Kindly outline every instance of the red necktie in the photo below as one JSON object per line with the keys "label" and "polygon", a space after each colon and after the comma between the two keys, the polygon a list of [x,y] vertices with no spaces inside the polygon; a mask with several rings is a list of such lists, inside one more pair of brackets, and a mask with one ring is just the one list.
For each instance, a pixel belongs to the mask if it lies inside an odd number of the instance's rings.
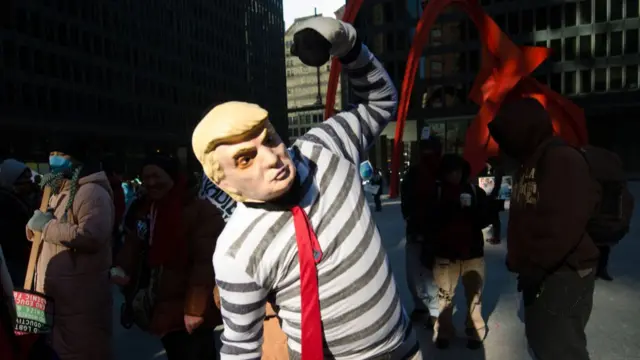
{"label": "red necktie", "polygon": [[322,252],[315,233],[305,212],[301,207],[296,205],[292,209],[294,223],[297,243],[300,273],[301,309],[301,348],[302,360],[320,360],[324,359],[323,352],[323,337],[319,299],[318,279],[316,265],[322,259]]}

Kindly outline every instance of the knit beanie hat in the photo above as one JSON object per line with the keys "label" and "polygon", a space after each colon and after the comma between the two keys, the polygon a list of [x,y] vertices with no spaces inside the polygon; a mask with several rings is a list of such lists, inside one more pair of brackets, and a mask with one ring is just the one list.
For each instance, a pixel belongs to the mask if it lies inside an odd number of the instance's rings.
{"label": "knit beanie hat", "polygon": [[0,186],[6,187],[10,187],[14,185],[16,181],[20,176],[28,167],[23,163],[17,160],[13,159],[7,159],[0,164]]}
{"label": "knit beanie hat", "polygon": [[81,142],[76,139],[63,138],[59,138],[52,143],[49,147],[49,151],[54,152],[60,152],[66,155],[70,156],[75,160],[81,162],[85,161],[88,150],[86,144]]}
{"label": "knit beanie hat", "polygon": [[180,164],[177,158],[170,157],[165,155],[151,155],[144,160],[142,168],[148,165],[153,165],[157,166],[165,171],[174,181],[178,179],[180,172]]}

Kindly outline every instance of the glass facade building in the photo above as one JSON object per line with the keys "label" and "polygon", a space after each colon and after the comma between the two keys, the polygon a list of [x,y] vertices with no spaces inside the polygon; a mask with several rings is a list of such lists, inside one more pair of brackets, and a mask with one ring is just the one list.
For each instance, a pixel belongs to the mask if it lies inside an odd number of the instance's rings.
{"label": "glass facade building", "polygon": [[[638,0],[539,0],[533,1],[481,0],[483,7],[516,44],[544,46],[552,49],[553,56],[532,74],[540,81],[568,97],[585,109],[592,144],[613,149],[621,156],[629,170],[640,171],[640,149],[634,136],[640,129],[640,124],[634,119],[640,116],[640,94],[638,84],[640,58],[639,45],[640,18]],[[431,133],[437,133],[444,139],[446,152],[462,152],[466,129],[479,108],[466,97],[479,69],[482,49],[475,26],[466,15],[451,7],[439,17],[436,25],[431,29],[430,38],[419,64],[408,118],[418,121],[415,141],[422,126],[431,126]],[[397,84],[401,84],[408,51],[424,2],[419,0],[367,1],[357,20],[359,30],[365,33],[369,44],[380,57]]]}
{"label": "glass facade building", "polygon": [[281,0],[235,2],[219,0],[162,0],[146,2],[131,0],[97,1],[67,0],[10,0],[0,2],[0,66],[2,73],[0,84],[0,158],[11,156],[27,161],[42,160],[48,151],[47,142],[53,137],[80,137],[87,139],[103,153],[118,155],[127,159],[140,158],[149,151],[175,152],[179,149],[190,154],[191,131],[210,107],[223,101],[238,100],[255,102],[270,110],[276,129],[282,134],[287,134],[285,75],[283,49],[284,26]]}

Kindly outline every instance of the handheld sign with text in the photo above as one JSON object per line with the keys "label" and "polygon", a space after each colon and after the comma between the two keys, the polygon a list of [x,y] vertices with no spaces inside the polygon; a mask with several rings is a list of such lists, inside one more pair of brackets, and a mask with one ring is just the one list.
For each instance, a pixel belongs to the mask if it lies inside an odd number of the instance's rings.
{"label": "handheld sign with text", "polygon": [[203,175],[200,190],[199,197],[203,199],[207,199],[219,209],[222,213],[224,219],[226,222],[232,214],[237,205],[236,201],[234,200],[220,188],[216,185],[205,175]]}

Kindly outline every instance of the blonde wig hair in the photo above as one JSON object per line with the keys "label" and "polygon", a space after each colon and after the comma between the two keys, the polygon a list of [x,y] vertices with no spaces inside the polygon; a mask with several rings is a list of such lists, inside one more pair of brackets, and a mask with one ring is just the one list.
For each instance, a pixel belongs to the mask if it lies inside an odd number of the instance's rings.
{"label": "blonde wig hair", "polygon": [[266,129],[271,129],[268,119],[268,111],[255,104],[231,101],[218,105],[208,112],[195,128],[192,137],[192,147],[196,157],[203,167],[204,172],[210,180],[219,186],[235,200],[241,202],[247,200],[233,189],[221,187],[220,183],[224,178],[224,173],[213,151],[220,145],[233,144],[248,140],[259,135]]}

